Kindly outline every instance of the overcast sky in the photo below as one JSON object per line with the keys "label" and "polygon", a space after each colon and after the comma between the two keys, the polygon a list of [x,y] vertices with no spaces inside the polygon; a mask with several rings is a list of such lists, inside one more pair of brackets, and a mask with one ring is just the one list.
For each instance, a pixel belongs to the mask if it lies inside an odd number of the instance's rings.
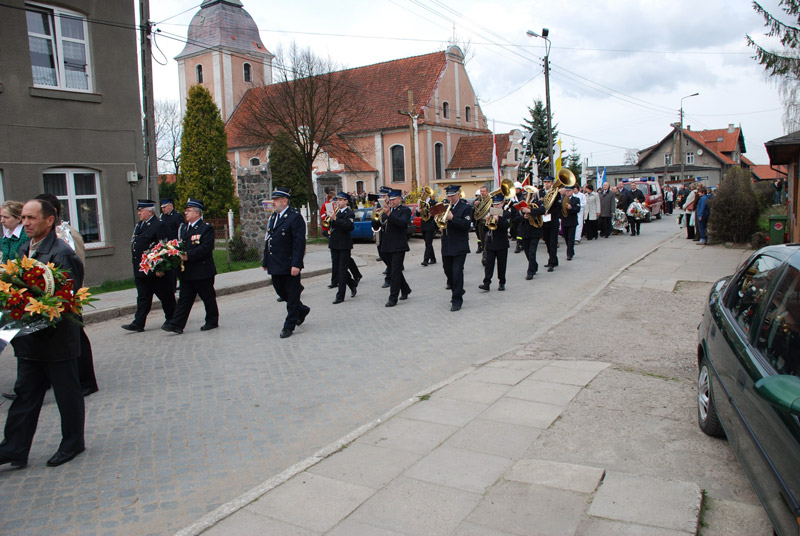
{"label": "overcast sky", "polygon": [[[544,40],[526,36],[526,30],[550,29],[551,106],[565,152],[574,144],[590,166],[623,164],[626,148],[642,149],[656,143],[670,132],[670,123],[678,121],[681,97],[697,92],[701,95],[684,100],[685,123],[694,130],[725,128],[731,123],[743,128],[748,157],[757,164],[769,164],[763,143],[784,134],[777,86],[766,79],[746,45],[745,33],[768,45],[762,20],[747,0],[574,0],[566,2],[546,2],[539,0],[508,0],[501,2],[473,0],[301,0],[292,2],[271,0],[242,0],[244,7],[258,25],[264,45],[272,52],[293,42],[348,68],[443,50],[455,35],[471,49],[467,70],[489,124],[497,133],[517,128],[535,100],[546,98],[542,61],[545,54]],[[154,64],[155,97],[160,100],[179,99],[176,55],[182,50],[189,25],[202,0],[151,0],[151,19],[163,33],[156,38],[155,60],[167,65]],[[761,2],[777,13],[776,0]]]}

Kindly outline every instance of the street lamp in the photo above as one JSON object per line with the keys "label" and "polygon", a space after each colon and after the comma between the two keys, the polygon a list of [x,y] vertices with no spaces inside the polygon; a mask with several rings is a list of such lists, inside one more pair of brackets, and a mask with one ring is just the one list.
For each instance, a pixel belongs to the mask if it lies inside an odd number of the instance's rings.
{"label": "street lamp", "polygon": [[680,99],[680,125],[679,148],[679,155],[681,167],[680,178],[681,185],[685,180],[684,173],[685,159],[683,153],[683,110],[683,100],[692,97],[700,95],[698,92],[693,93],[693,94],[685,96]]}
{"label": "street lamp", "polygon": [[543,28],[541,34],[529,30],[525,33],[529,36],[545,39],[546,53],[544,59],[544,68],[546,91],[546,105],[548,137],[548,149],[549,163],[548,167],[552,176],[555,176],[555,164],[553,160],[553,150],[554,146],[552,133],[551,114],[549,79],[549,54],[551,43],[548,38],[549,32],[549,28]]}

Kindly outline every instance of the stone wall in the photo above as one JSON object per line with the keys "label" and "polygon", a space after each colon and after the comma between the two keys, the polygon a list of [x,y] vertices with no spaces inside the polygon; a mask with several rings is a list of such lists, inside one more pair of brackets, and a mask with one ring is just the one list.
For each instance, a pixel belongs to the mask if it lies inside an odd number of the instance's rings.
{"label": "stone wall", "polygon": [[269,171],[259,172],[257,168],[240,168],[237,173],[237,185],[240,207],[240,216],[243,238],[249,246],[257,248],[259,253],[263,253],[264,239],[266,232],[267,218],[261,202],[270,198],[271,190],[271,177]]}

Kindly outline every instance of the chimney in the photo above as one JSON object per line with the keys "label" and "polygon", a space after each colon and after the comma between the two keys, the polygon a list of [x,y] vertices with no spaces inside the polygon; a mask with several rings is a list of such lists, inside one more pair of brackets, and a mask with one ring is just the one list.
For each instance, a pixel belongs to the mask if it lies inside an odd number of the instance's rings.
{"label": "chimney", "polygon": [[728,133],[733,133],[735,130],[734,124],[729,124],[728,127]]}

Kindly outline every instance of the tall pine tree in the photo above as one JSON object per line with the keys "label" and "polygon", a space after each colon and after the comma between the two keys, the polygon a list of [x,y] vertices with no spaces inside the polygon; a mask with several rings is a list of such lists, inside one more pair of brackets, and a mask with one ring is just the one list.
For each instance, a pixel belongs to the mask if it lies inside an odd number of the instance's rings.
{"label": "tall pine tree", "polygon": [[566,167],[576,176],[578,185],[581,185],[582,168],[581,159],[581,155],[578,151],[577,145],[573,142],[571,145],[570,150],[564,162]]}
{"label": "tall pine tree", "polygon": [[291,196],[290,203],[292,207],[298,208],[307,204],[309,200],[307,182],[305,176],[304,157],[297,148],[291,136],[285,131],[280,131],[276,136],[270,147],[269,162],[273,185],[291,189]]}
{"label": "tall pine tree", "polygon": [[235,207],[234,185],[230,165],[227,159],[227,137],[220,113],[209,91],[199,84],[191,87],[188,94],[181,141],[181,165],[177,180],[177,203],[184,205],[190,196],[204,201],[206,215],[212,217],[224,217],[228,210]]}
{"label": "tall pine tree", "polygon": [[[522,126],[527,132],[534,132],[531,141],[533,149],[538,165],[538,175],[540,179],[546,176],[553,176],[551,163],[545,161],[549,156],[547,124],[547,115],[546,108],[541,100],[534,100],[534,108],[528,107],[530,118],[523,118],[524,124]],[[554,145],[558,139],[558,134],[557,125],[554,123],[552,136]]]}

